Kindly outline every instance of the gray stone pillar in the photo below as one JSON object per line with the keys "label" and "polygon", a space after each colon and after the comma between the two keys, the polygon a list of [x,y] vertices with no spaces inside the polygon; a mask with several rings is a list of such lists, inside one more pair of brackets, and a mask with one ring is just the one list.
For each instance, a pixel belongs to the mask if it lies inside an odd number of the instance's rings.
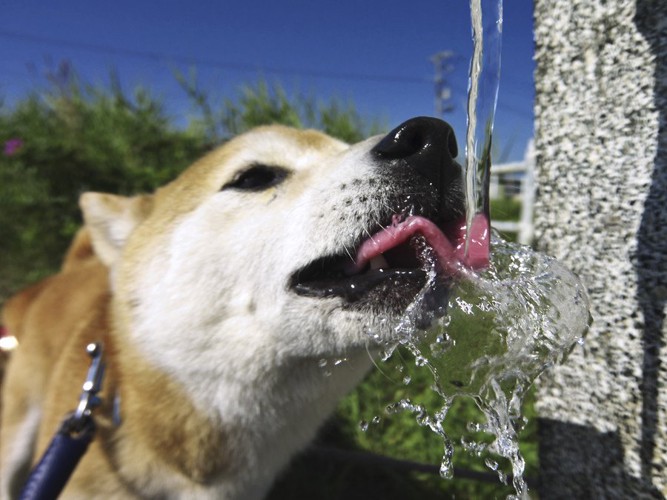
{"label": "gray stone pillar", "polygon": [[560,259],[584,280],[591,298],[594,323],[583,347],[576,347],[566,364],[555,368],[538,382],[538,410],[540,421],[541,498],[661,498],[667,494],[667,356],[665,314],[667,295],[667,0],[535,0],[536,76],[536,139],[538,195],[536,210],[536,234],[539,249]]}

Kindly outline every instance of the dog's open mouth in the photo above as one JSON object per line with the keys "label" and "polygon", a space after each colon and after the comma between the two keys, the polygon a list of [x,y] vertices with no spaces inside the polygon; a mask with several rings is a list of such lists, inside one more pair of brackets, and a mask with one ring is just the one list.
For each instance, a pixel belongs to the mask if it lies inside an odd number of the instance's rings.
{"label": "dog's open mouth", "polygon": [[356,250],[356,256],[346,253],[317,259],[293,275],[290,285],[298,295],[317,297],[341,297],[351,302],[358,300],[382,284],[390,283],[392,288],[400,288],[402,284],[418,289],[425,285],[428,273],[432,268],[441,277],[452,279],[468,269],[485,267],[488,263],[488,224],[473,224],[471,241],[475,242],[465,254],[466,223],[450,224],[446,227],[440,227],[430,220],[421,216],[410,216],[406,218],[395,215],[391,224],[362,241]]}

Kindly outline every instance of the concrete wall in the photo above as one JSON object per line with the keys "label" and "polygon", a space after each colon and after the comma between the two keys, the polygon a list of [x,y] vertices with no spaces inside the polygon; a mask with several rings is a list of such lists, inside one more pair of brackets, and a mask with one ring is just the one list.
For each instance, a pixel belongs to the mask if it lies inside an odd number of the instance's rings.
{"label": "concrete wall", "polygon": [[576,348],[567,362],[541,378],[539,389],[541,476],[540,498],[661,498],[667,494],[667,356],[665,314],[667,287],[667,0],[535,0],[536,75],[536,137],[538,194],[536,210],[536,235],[539,249],[558,258],[584,279],[590,294],[594,324],[583,347]]}

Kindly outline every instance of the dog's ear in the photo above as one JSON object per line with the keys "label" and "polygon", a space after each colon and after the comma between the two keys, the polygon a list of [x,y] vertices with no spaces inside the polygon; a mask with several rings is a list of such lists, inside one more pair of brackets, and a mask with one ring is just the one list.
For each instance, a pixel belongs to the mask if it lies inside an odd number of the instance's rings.
{"label": "dog's ear", "polygon": [[111,267],[117,260],[129,236],[136,226],[147,217],[152,208],[152,196],[146,195],[127,197],[100,193],[88,192],[81,195],[79,202],[82,211],[85,224],[90,234],[95,252],[105,265]]}

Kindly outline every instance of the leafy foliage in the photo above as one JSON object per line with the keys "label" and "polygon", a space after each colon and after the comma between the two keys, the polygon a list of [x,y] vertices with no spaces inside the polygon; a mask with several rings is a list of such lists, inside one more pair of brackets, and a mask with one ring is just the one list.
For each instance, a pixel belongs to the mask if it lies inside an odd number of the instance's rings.
{"label": "leafy foliage", "polygon": [[167,181],[208,147],[202,138],[188,132],[174,129],[167,119],[162,106],[143,89],[137,89],[132,97],[126,96],[117,83],[108,90],[81,84],[67,66],[61,66],[60,72],[52,76],[52,85],[42,94],[33,93],[10,109],[0,108],[0,144],[20,139],[21,147],[0,157],[0,224],[3,234],[2,265],[0,296],[5,295],[9,289],[38,278],[56,268],[63,252],[80,222],[77,201],[79,194],[87,190],[107,191],[126,194],[149,190]]}
{"label": "leafy foliage", "polygon": [[384,128],[380,121],[374,120],[370,122],[360,116],[352,104],[333,99],[328,102],[319,101],[311,96],[299,94],[291,97],[279,83],[271,85],[262,80],[253,86],[244,86],[236,99],[226,99],[216,113],[207,96],[198,88],[195,73],[189,75],[177,74],[177,78],[181,86],[198,109],[200,118],[194,121],[191,125],[208,137],[217,138],[235,136],[252,128],[270,123],[276,123],[298,128],[314,128],[349,143],[354,143],[372,135],[382,132]]}

